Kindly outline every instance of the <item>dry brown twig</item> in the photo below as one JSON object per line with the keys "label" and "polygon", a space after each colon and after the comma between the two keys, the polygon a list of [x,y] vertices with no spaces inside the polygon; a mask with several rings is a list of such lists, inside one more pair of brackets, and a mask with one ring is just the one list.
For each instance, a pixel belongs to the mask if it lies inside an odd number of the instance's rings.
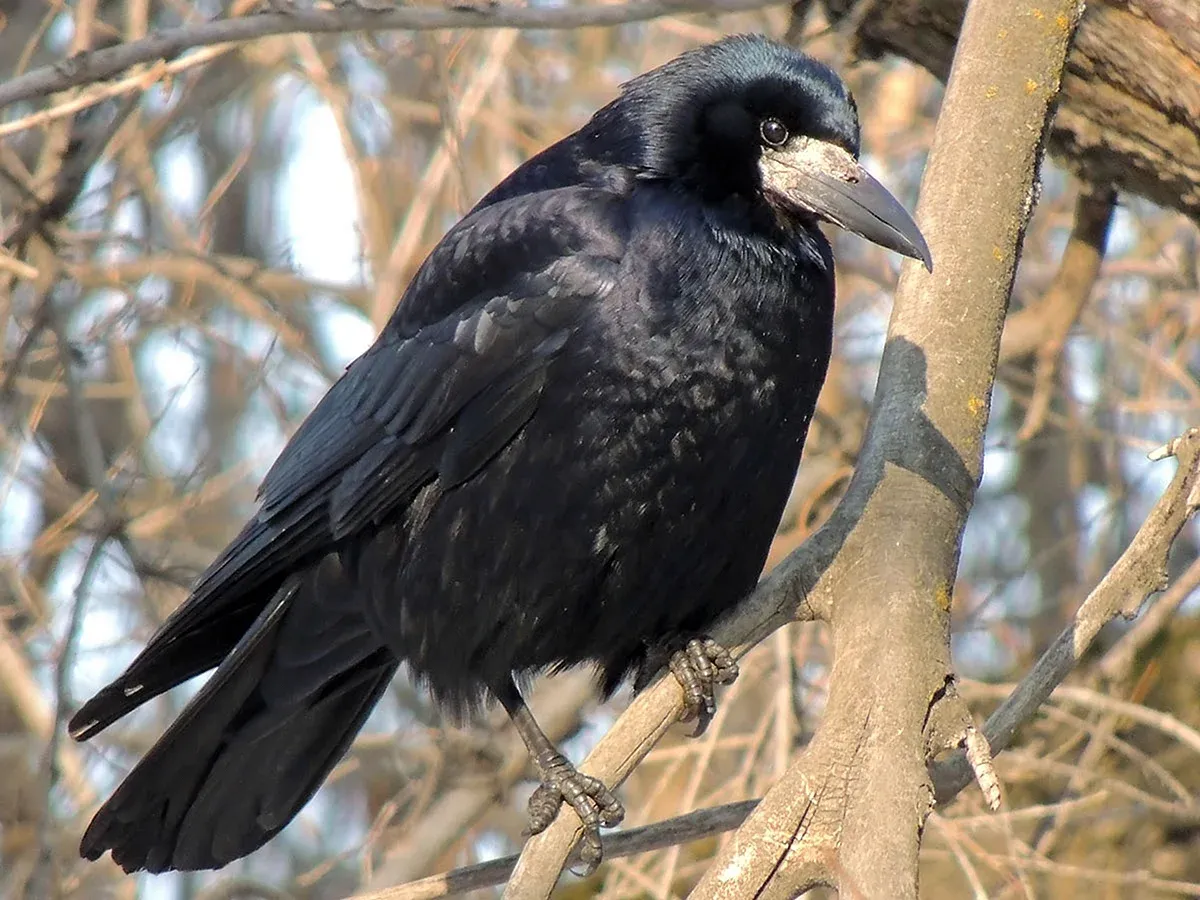
{"label": "dry brown twig", "polygon": [[1092,293],[1099,273],[1115,205],[1115,192],[1109,187],[1097,189],[1085,185],[1077,201],[1073,231],[1053,281],[1035,308],[1024,311],[1029,314],[1021,329],[1015,319],[1006,325],[1001,343],[1001,357],[1018,352],[1013,346],[1025,332],[1031,340],[1026,344],[1036,355],[1036,382],[1024,423],[1016,436],[1018,441],[1028,441],[1041,430],[1049,413],[1066,339]]}
{"label": "dry brown twig", "polygon": [[[175,245],[156,250],[153,257],[137,256],[109,263],[102,260],[70,261],[60,259],[55,263],[59,277],[87,276],[84,288],[105,283],[115,288],[124,289],[150,274],[166,276],[172,283],[172,290],[184,295],[182,320],[186,322],[195,315],[187,306],[187,293],[196,282],[208,287],[221,297],[221,302],[235,308],[235,314],[270,324],[274,322],[276,312],[260,302],[259,294],[285,293],[284,304],[302,303],[308,294],[340,292],[344,295],[352,295],[349,302],[360,310],[370,309],[372,288],[368,287],[342,291],[339,286],[323,284],[315,280],[291,275],[281,270],[259,268],[261,264],[246,258],[244,268],[240,257],[235,261],[228,256],[225,262],[210,266],[202,260],[194,259],[189,252],[196,250],[172,233],[171,238]],[[861,536],[855,534],[855,529],[866,510],[866,505],[876,488],[883,489],[883,481],[890,477],[886,472],[873,481],[869,478],[865,489],[860,481],[858,488],[864,495],[863,507],[857,516],[847,516],[838,527],[825,530],[812,547],[807,548],[789,562],[788,569],[771,582],[774,591],[783,592],[777,596],[769,594],[767,585],[755,596],[760,605],[759,610],[760,621],[752,627],[758,631],[744,642],[749,645],[760,634],[764,634],[777,624],[792,618],[792,605],[803,604],[802,618],[824,617],[834,612],[841,615],[834,606],[841,602],[831,598],[836,587],[850,583],[845,573],[839,572],[831,574],[827,571],[838,553],[847,553],[846,545]],[[609,838],[606,843],[610,857],[615,858],[625,852],[634,853],[653,847],[672,846],[679,838],[679,831],[697,837],[728,829],[741,822],[756,801],[745,802],[704,810]],[[418,841],[417,832],[431,825],[435,826],[444,821],[446,826],[438,834],[444,833],[445,841],[439,841],[440,853],[446,853],[470,841],[475,833],[476,823],[482,821],[485,813],[495,809],[496,797],[484,786],[473,783],[466,788],[470,793],[467,802],[455,807],[468,812],[462,818],[441,820],[441,811],[447,807],[435,798],[434,802],[416,824],[414,831],[414,842]],[[693,877],[700,864],[686,859],[676,870],[674,864],[663,865],[654,870],[650,864],[644,865],[645,876],[640,872],[633,873],[625,884],[625,892],[642,890],[649,895],[665,896]],[[31,260],[0,257],[0,270],[25,279],[35,279],[41,273]],[[989,869],[990,863],[983,857],[982,852],[967,839],[961,846],[983,877],[1012,867],[1011,861],[1006,861],[1004,866],[998,865]],[[430,879],[407,887],[414,889],[421,885],[424,893],[405,893],[405,887],[383,892],[381,897],[440,896],[447,892],[447,884],[444,878],[440,887],[430,887]],[[77,524],[63,523],[68,537],[82,530],[88,530],[88,522],[95,522],[99,528],[108,517],[94,497],[89,501],[93,507],[90,519]],[[657,728],[655,716],[661,717],[663,731],[672,723],[674,713],[668,708],[675,700],[668,698],[667,703],[656,712],[653,706],[649,707],[650,713],[642,718],[640,727],[649,723],[652,728]],[[1183,598],[1187,591],[1178,591],[1178,584],[1154,606],[1154,614],[1165,613],[1172,606],[1171,597]],[[614,756],[618,760],[611,765],[632,767],[635,761],[632,757],[642,750],[629,751],[630,744],[616,747],[625,757]],[[139,182],[134,191],[145,196],[150,206],[155,207],[165,202],[167,198],[151,196],[149,183]],[[901,459],[893,453],[885,456],[880,465],[891,463],[893,469],[914,461],[910,458]],[[145,162],[121,156],[115,163],[126,171],[133,170]],[[291,355],[300,353],[301,343],[309,341],[310,335],[302,334],[284,349]],[[916,495],[920,486],[891,485],[893,490],[899,490],[899,495],[906,499]],[[1186,361],[1176,357],[1173,377],[1177,380],[1187,378]],[[611,878],[605,888],[607,896],[619,896],[621,879]],[[1102,326],[1095,320],[1085,318],[1080,326],[1089,333],[1101,330]],[[881,603],[876,595],[876,614],[882,616],[891,615],[893,605]],[[463,798],[456,783],[444,797],[456,803]],[[530,52],[523,44],[518,49],[514,66],[520,66]],[[498,866],[503,867],[504,861],[497,861],[469,870],[476,872],[486,869],[494,873]],[[445,215],[446,197],[439,197],[435,208],[437,215]],[[1089,426],[1093,430],[1088,434],[1094,437],[1106,432],[1105,426],[1101,423]],[[1106,268],[1106,278],[1101,280],[1099,290],[1105,291],[1114,276]],[[1146,409],[1153,409],[1156,396],[1138,398]],[[1146,348],[1128,347],[1130,351],[1152,354],[1160,349],[1155,346]],[[952,728],[947,729],[948,734],[965,721],[961,717],[948,717]],[[402,877],[414,877],[429,870],[411,867]],[[635,743],[644,740],[644,735],[637,735],[636,730],[627,732],[627,739]],[[144,74],[134,70],[121,75],[126,79],[144,78]],[[36,383],[26,376],[24,383],[37,387],[51,383],[44,378]],[[547,117],[548,124],[539,127],[558,129],[562,122]],[[859,553],[870,546],[865,540],[853,546],[853,553]],[[142,546],[145,540],[133,529],[132,525],[126,530]],[[540,132],[533,128],[534,136],[523,134],[522,141],[540,140]],[[432,865],[436,855],[431,856],[418,854],[426,867]],[[640,797],[638,785],[626,786],[631,797]],[[723,797],[707,798],[708,804],[734,796],[749,795],[731,793]],[[372,884],[379,884],[384,871],[390,867],[386,864],[377,874]],[[1138,627],[1138,634],[1154,634],[1147,620],[1147,628]],[[328,53],[333,44],[324,43],[317,45],[322,53]],[[516,814],[508,809],[504,823],[506,828]],[[977,306],[960,300],[961,311],[969,307],[973,313]],[[777,750],[785,756],[791,747],[786,741]],[[157,147],[153,138],[144,138],[147,149]],[[92,400],[94,383],[85,385],[88,398]],[[935,408],[936,402],[931,393],[931,399],[926,402],[927,411]],[[659,685],[658,690],[670,693],[674,685]],[[55,109],[54,115],[66,112],[66,106],[58,105]],[[232,285],[223,283],[227,279],[235,279],[244,284]],[[389,236],[386,236],[381,246],[386,256]],[[196,62],[193,55],[174,62]],[[240,170],[230,169],[230,180],[236,173],[243,180]],[[55,394],[66,393],[66,387],[60,384]],[[217,64],[230,63],[238,54],[231,54],[228,59]],[[677,758],[683,759],[688,751],[682,748]],[[503,879],[494,875],[488,883],[496,883]],[[657,773],[659,769],[646,766],[643,770]],[[564,36],[565,41],[578,40],[574,35]],[[892,371],[904,372],[906,368],[893,366]],[[747,749],[746,756],[748,765],[753,752]],[[940,427],[943,420],[930,413]],[[134,81],[130,80],[124,88],[133,89]],[[818,817],[823,814],[820,804],[816,804]],[[837,676],[844,680],[847,676],[843,669]],[[1037,708],[1031,705],[1026,710],[1031,715]],[[698,796],[700,802],[706,802],[702,791]],[[453,878],[462,877],[461,873],[451,873],[453,884]],[[747,784],[746,791],[760,790]],[[787,697],[782,695],[779,700],[786,705]],[[137,34],[131,31],[127,37],[136,38]],[[942,773],[942,767],[935,767],[935,773]],[[935,597],[938,593],[939,584],[932,592]],[[969,453],[959,455],[969,461]],[[943,260],[939,257],[939,276]],[[472,886],[479,886],[483,882],[471,882]],[[680,11],[680,7],[672,6],[672,11]],[[1013,324],[1019,316],[1008,319]],[[940,791],[942,785],[940,781],[935,781]],[[465,67],[457,71],[474,71]],[[244,251],[230,249],[231,254]],[[1186,337],[1180,343],[1186,348]],[[393,828],[389,832],[394,833],[401,829]],[[856,447],[859,443],[855,438],[852,442]],[[1064,808],[1073,808],[1066,804],[1060,804]],[[85,378],[91,377],[86,373],[80,373]],[[89,88],[83,92],[90,97]],[[343,98],[329,102],[343,102]],[[135,254],[140,248],[131,248]],[[427,161],[422,156],[421,165]],[[397,851],[405,849],[402,844]],[[281,5],[276,11],[284,10]],[[678,806],[683,810],[690,807]],[[939,793],[940,800],[945,798]],[[785,635],[776,633],[781,638]]]}
{"label": "dry brown twig", "polygon": [[[1122,555],[1080,607],[1072,622],[1046,651],[1017,688],[989,718],[984,730],[995,753],[1008,746],[1020,724],[1028,719],[1066,677],[1094,641],[1101,629],[1116,617],[1134,618],[1149,595],[1167,588],[1167,555],[1179,532],[1200,507],[1200,429],[1192,429],[1150,455],[1155,461],[1175,456],[1179,466],[1173,480]],[[955,795],[969,780],[970,774],[961,757],[937,764],[932,774],[940,803]]]}
{"label": "dry brown twig", "polygon": [[[35,70],[0,85],[0,107],[111,78],[137,64],[156,63],[144,76],[135,76],[124,90],[144,89],[145,85],[178,68],[196,64],[188,61],[165,62],[195,48],[213,48],[205,53],[205,62],[215,53],[224,52],[226,45],[278,35],[303,33],[318,34],[364,31],[502,28],[533,29],[572,29],[589,26],[611,26],[688,13],[727,13],[751,10],[780,4],[783,0],[639,0],[622,4],[575,5],[558,7],[506,6],[480,10],[433,6],[401,6],[390,9],[370,9],[358,6],[344,6],[334,9],[294,9],[265,11],[258,14],[166,29],[148,37],[86,54]],[[86,95],[95,103],[114,93],[102,86]],[[87,103],[71,107],[73,112]],[[40,124],[45,118],[28,124]]]}

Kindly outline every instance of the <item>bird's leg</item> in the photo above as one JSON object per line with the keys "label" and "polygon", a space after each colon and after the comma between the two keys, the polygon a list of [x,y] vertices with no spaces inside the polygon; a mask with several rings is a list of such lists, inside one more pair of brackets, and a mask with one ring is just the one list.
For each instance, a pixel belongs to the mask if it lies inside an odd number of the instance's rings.
{"label": "bird's leg", "polygon": [[587,875],[596,869],[602,858],[600,827],[612,827],[620,823],[625,813],[623,806],[600,780],[580,773],[558,750],[541,729],[512,681],[506,687],[496,693],[525,744],[540,774],[541,784],[534,792],[528,803],[529,834],[538,834],[550,825],[564,801],[570,804],[583,823],[584,831],[580,847],[580,857]]}
{"label": "bird's leg", "polygon": [[716,710],[714,691],[716,684],[731,684],[738,675],[738,666],[727,650],[707,637],[690,640],[684,649],[673,653],[669,661],[669,668],[681,685],[684,692],[685,710],[681,720],[686,722],[694,718],[699,719],[693,738],[703,734]]}

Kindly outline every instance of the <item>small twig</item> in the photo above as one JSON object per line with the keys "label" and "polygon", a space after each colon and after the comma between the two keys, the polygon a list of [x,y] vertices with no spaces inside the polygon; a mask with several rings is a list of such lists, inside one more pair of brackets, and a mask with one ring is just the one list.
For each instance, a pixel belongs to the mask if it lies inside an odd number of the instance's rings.
{"label": "small twig", "polygon": [[1165,629],[1180,607],[1200,585],[1200,558],[1197,558],[1156,601],[1151,609],[1113,645],[1096,667],[1098,674],[1110,682],[1121,683],[1129,679],[1139,654]]}
{"label": "small twig", "polygon": [[1111,188],[1100,188],[1084,185],[1077,200],[1071,236],[1053,280],[1041,298],[1011,313],[1006,319],[1000,347],[1001,362],[1010,363],[1038,352],[1053,335],[1064,338],[1085,304],[1099,274],[1115,203]]}
{"label": "small twig", "polygon": [[[1079,608],[1072,622],[1059,636],[999,708],[991,715],[984,729],[993,754],[1008,748],[1019,726],[1028,720],[1070,673],[1104,626],[1119,615],[1132,619],[1148,596],[1166,587],[1168,553],[1175,538],[1200,505],[1200,429],[1193,429],[1151,454],[1153,460],[1175,455],[1180,463],[1175,476],[1123,554]],[[938,804],[948,803],[972,778],[971,769],[962,753],[931,768]]]}
{"label": "small twig", "polygon": [[95,419],[85,397],[84,388],[78,376],[74,354],[64,332],[55,307],[52,287],[45,303],[47,326],[53,332],[57,347],[62,374],[73,416],[80,454],[91,488],[96,491],[98,501],[108,520],[107,525],[113,525],[118,521],[112,502],[104,450]]}
{"label": "small twig", "polygon": [[34,70],[0,86],[0,107],[111,78],[134,65],[172,59],[195,48],[294,33],[338,33],[364,31],[506,28],[561,30],[585,27],[609,27],[658,18],[693,13],[717,14],[743,12],[780,4],[781,0],[640,0],[631,3],[560,6],[501,6],[486,10],[467,10],[429,6],[406,6],[384,10],[369,10],[351,6],[334,9],[289,9],[166,29],[144,39],[85,54]]}
{"label": "small twig", "polygon": [[[1041,314],[1041,339],[1037,349],[1035,388],[1024,421],[1017,435],[1017,441],[1029,440],[1043,428],[1048,414],[1066,339],[1092,292],[1099,275],[1115,204],[1115,193],[1111,187],[1097,189],[1085,186],[1077,200],[1073,230],[1054,279],[1038,307]],[[1005,338],[1012,334],[1006,330]]]}
{"label": "small twig", "polygon": [[112,139],[140,102],[140,95],[131,95],[122,99],[110,118],[103,120],[99,110],[89,110],[75,118],[50,195],[27,211],[15,228],[0,241],[16,254],[33,233],[40,233],[52,246],[57,242],[47,233],[47,226],[62,220],[80,195],[88,174],[101,157]]}
{"label": "small twig", "polygon": [[54,677],[54,716],[41,766],[45,799],[40,826],[38,858],[27,886],[27,895],[31,897],[53,897],[54,807],[51,796],[59,781],[63,771],[58,756],[64,727],[71,710],[69,691],[69,679],[82,626],[86,603],[107,542],[102,537],[93,542],[75,591],[70,614]]}
{"label": "small twig", "polygon": [[[1178,742],[1200,758],[1200,731],[1188,725],[1177,717],[1167,713],[1158,711],[1141,704],[1113,697],[1088,688],[1072,685],[1059,685],[1054,692],[1053,697],[1099,711],[1120,716],[1156,730]],[[978,694],[1001,693],[1020,686],[972,684],[972,692]]]}
{"label": "small twig", "polygon": [[994,812],[999,811],[1002,803],[1001,787],[988,742],[977,728],[970,727],[964,740],[966,758],[982,791],[987,806]]}
{"label": "small twig", "polygon": [[249,878],[233,877],[219,882],[195,895],[195,900],[293,900],[292,895],[285,891]]}
{"label": "small twig", "polygon": [[[754,799],[701,810],[642,827],[606,835],[604,839],[605,859],[612,859],[679,845],[733,829],[739,825],[760,801]],[[373,893],[356,895],[350,900],[431,900],[504,883],[509,877],[519,857],[514,855],[462,868]],[[576,851],[567,865],[575,865],[580,861]]]}

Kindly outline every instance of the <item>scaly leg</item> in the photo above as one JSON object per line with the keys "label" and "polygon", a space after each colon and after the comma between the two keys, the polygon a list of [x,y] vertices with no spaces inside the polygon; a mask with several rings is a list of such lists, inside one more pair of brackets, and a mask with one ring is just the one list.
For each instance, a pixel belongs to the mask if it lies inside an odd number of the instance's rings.
{"label": "scaly leg", "polygon": [[580,856],[585,868],[584,874],[590,874],[599,865],[603,855],[600,834],[600,827],[612,827],[620,823],[625,813],[623,806],[601,781],[581,773],[562,755],[538,725],[515,684],[511,682],[496,693],[525,744],[540,774],[542,784],[533,792],[528,805],[530,834],[538,834],[550,825],[564,801],[571,805],[584,825],[584,832],[580,848]]}

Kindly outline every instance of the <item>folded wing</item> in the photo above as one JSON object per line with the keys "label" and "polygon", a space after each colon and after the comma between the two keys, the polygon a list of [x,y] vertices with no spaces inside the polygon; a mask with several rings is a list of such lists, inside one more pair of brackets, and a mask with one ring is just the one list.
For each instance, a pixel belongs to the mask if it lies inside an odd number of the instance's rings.
{"label": "folded wing", "polygon": [[288,576],[316,564],[349,537],[372,528],[402,511],[421,488],[436,479],[445,490],[473,476],[512,439],[536,411],[538,398],[586,305],[602,302],[614,288],[625,244],[622,198],[590,188],[567,188],[510,199],[481,209],[455,227],[428,257],[378,341],[347,369],[294,435],[260,486],[260,510],[200,578],[189,599],[175,611],[122,676],[86,704],[70,722],[72,736],[84,740],[155,695],[220,663],[248,632]]}

